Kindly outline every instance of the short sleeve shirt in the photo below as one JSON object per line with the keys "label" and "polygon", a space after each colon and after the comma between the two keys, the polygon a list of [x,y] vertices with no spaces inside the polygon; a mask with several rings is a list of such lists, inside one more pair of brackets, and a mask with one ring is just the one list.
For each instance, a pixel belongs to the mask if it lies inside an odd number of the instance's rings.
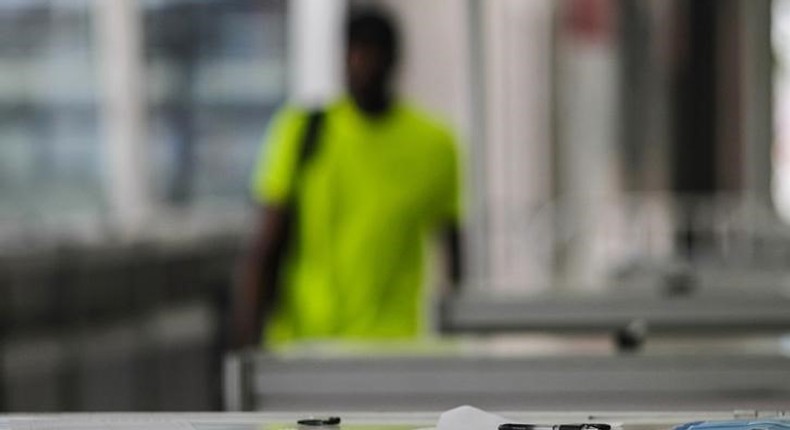
{"label": "short sleeve shirt", "polygon": [[383,117],[371,118],[361,113],[350,99],[345,98],[327,107],[314,154],[303,165],[299,162],[308,116],[307,112],[294,108],[284,108],[272,121],[252,183],[254,197],[263,205],[285,205],[296,200],[296,224],[285,265],[276,313],[267,326],[266,338],[275,343],[301,339],[376,339],[413,338],[424,330],[422,285],[424,281],[425,245],[430,234],[438,228],[460,220],[459,159],[455,140],[449,128],[417,109],[399,102]]}

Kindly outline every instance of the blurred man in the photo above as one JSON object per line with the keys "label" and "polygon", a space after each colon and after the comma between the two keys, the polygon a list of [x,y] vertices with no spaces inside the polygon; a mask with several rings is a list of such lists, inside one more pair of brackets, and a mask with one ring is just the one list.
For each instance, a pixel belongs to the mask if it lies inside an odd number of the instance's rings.
{"label": "blurred man", "polygon": [[348,95],[312,113],[291,106],[281,111],[270,126],[264,155],[252,180],[254,196],[262,206],[260,221],[242,275],[241,290],[236,303],[237,345],[256,343],[262,333],[266,343],[275,344],[297,340],[345,339],[350,340],[410,339],[424,331],[424,280],[427,238],[440,232],[446,242],[448,278],[455,286],[460,281],[459,218],[459,178],[458,155],[452,133],[440,123],[396,97],[393,91],[394,74],[399,57],[399,40],[393,21],[377,8],[352,11],[346,27],[346,81]]}

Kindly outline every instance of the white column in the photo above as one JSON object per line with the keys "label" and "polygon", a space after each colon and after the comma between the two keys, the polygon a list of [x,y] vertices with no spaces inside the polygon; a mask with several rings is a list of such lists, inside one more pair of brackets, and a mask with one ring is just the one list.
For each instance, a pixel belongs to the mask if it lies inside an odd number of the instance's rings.
{"label": "white column", "polygon": [[292,102],[309,106],[319,105],[330,100],[343,90],[343,66],[344,52],[343,27],[346,8],[346,0],[291,0],[289,4],[289,48],[291,75],[289,95]]}
{"label": "white column", "polygon": [[485,141],[486,205],[489,216],[489,276],[495,290],[537,293],[548,288],[551,281],[551,237],[545,234],[551,226],[535,216],[535,209],[552,199],[552,56],[552,22],[554,11],[554,0],[498,0],[483,3],[484,72],[486,129]]}
{"label": "white column", "polygon": [[[560,210],[565,216],[563,231],[574,239],[561,245],[565,250],[562,265],[563,279],[557,282],[559,288],[581,289],[588,291],[603,287],[608,271],[605,248],[610,239],[604,233],[617,226],[608,210],[619,196],[619,190],[615,143],[617,138],[619,83],[618,52],[613,27],[601,21],[594,30],[567,27],[558,40],[558,126]],[[576,2],[563,2],[568,7],[580,7]],[[600,11],[599,13],[614,16],[612,11]],[[599,2],[601,8],[610,3]],[[562,23],[568,21],[560,17]]]}
{"label": "white column", "polygon": [[95,0],[95,37],[99,61],[101,84],[100,116],[103,135],[103,164],[107,187],[107,195],[112,217],[124,234],[130,234],[142,228],[152,209],[148,167],[151,163],[147,156],[147,126],[145,118],[144,64],[142,48],[142,23],[139,0]]}

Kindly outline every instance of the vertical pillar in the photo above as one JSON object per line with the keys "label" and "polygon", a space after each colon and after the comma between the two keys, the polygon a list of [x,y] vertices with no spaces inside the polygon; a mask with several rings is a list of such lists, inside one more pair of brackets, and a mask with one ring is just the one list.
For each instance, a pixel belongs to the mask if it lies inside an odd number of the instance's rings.
{"label": "vertical pillar", "polygon": [[603,288],[608,274],[608,236],[616,232],[617,225],[611,216],[612,205],[622,196],[619,180],[616,145],[620,123],[618,45],[616,34],[617,1],[609,0],[567,0],[559,3],[556,75],[557,83],[557,148],[559,205],[556,247],[556,286],[558,290],[593,290]]}
{"label": "vertical pillar", "polygon": [[289,45],[291,76],[289,95],[292,102],[309,106],[324,104],[342,91],[343,75],[344,44],[342,31],[346,8],[347,0],[291,0],[289,4]]}
{"label": "vertical pillar", "polygon": [[551,198],[551,144],[553,135],[551,125],[553,75],[551,62],[554,4],[553,0],[502,0],[493,2],[484,2],[485,44],[485,93],[486,119],[485,140],[486,186],[485,193],[489,225],[490,277],[495,289],[536,293],[549,288],[551,259],[547,219],[537,218],[537,209]]}
{"label": "vertical pillar", "polygon": [[699,231],[692,209],[696,213],[695,206],[685,207],[690,201],[685,198],[692,196],[695,201],[714,197],[720,185],[716,175],[722,172],[717,167],[722,148],[717,145],[719,134],[717,121],[722,111],[717,93],[722,75],[718,67],[720,43],[717,37],[721,23],[719,18],[724,6],[719,0],[695,0],[679,3],[678,16],[682,23],[680,35],[683,49],[679,51],[677,68],[674,78],[673,107],[673,191],[684,205],[676,215],[675,240],[677,253],[682,256],[690,256],[709,246],[710,238]]}
{"label": "vertical pillar", "polygon": [[102,123],[104,168],[109,206],[113,220],[122,229],[122,233],[128,234],[142,228],[152,209],[152,197],[150,193],[148,167],[151,163],[147,156],[147,126],[145,118],[144,65],[142,46],[142,20],[139,0],[95,0],[95,33],[101,81],[100,115]]}
{"label": "vertical pillar", "polygon": [[483,2],[478,0],[466,0],[467,33],[469,52],[466,65],[469,69],[468,80],[469,102],[469,156],[468,161],[469,175],[468,202],[469,218],[464,267],[468,268],[467,280],[473,288],[481,288],[491,277],[488,261],[490,255],[488,219],[487,190],[487,171],[486,138],[487,134],[486,107],[487,94],[486,90],[485,45],[483,17]]}
{"label": "vertical pillar", "polygon": [[761,203],[770,204],[771,191],[773,134],[773,59],[771,37],[771,0],[751,0],[738,3],[743,9],[744,26],[743,30],[744,50],[743,98],[745,105],[745,123],[743,140],[745,144],[745,159],[744,172],[746,192],[749,197]]}

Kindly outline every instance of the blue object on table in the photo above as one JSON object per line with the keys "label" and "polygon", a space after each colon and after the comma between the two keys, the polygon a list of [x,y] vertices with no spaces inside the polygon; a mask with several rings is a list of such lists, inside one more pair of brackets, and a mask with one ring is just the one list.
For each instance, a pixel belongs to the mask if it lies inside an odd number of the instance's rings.
{"label": "blue object on table", "polygon": [[790,430],[790,420],[786,419],[757,419],[753,420],[741,420],[719,421],[702,421],[686,423],[676,427],[674,430]]}

